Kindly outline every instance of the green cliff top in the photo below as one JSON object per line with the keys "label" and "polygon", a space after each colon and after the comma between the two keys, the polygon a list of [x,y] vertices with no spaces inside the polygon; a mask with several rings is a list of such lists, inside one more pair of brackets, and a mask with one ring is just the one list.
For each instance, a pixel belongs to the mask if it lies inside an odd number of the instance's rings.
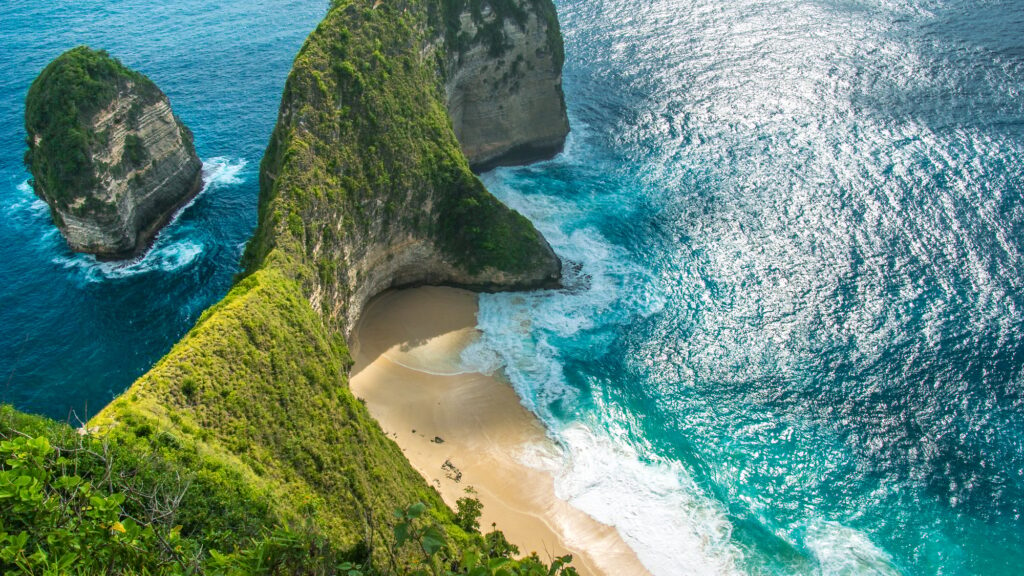
{"label": "green cliff top", "polygon": [[67,51],[47,65],[30,87],[25,104],[25,124],[28,148],[24,160],[32,173],[37,193],[65,208],[78,197],[95,186],[95,178],[90,149],[101,136],[89,128],[92,117],[106,106],[123,90],[129,86],[147,102],[163,96],[156,85],[142,74],[131,70],[102,50],[96,51],[83,45]]}
{"label": "green cliff top", "polygon": [[[407,2],[399,9],[383,3],[339,1],[311,35],[297,57],[285,87],[278,121],[262,163],[259,225],[243,259],[247,270],[256,270],[268,261],[287,262],[291,275],[301,279],[306,293],[321,292],[344,301],[350,276],[344,256],[359,247],[388,244],[394,238],[410,237],[430,241],[454,266],[473,276],[487,270],[515,275],[557,264],[557,260],[531,222],[493,197],[471,171],[452,130],[445,103],[443,82],[444,52],[423,49],[445,34],[437,11],[446,7],[439,2]],[[330,324],[348,319],[348,309],[324,315]],[[480,281],[475,287],[491,287]]]}

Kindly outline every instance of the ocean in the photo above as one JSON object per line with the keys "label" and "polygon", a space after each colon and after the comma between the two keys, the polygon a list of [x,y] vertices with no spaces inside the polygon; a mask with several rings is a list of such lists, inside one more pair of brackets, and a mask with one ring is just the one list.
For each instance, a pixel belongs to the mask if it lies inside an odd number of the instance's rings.
{"label": "ocean", "polygon": [[[326,11],[327,1],[280,0],[234,1],[62,0],[58,1],[4,0],[0,5],[0,243],[8,248],[0,263],[0,384],[0,402],[74,423],[88,419],[145,372],[183,336],[206,308],[220,299],[229,288],[245,243],[256,226],[259,163],[274,125],[284,83],[298,48]],[[205,190],[160,235],[146,256],[127,265],[97,262],[93,257],[71,253],[50,220],[47,206],[33,195],[22,160],[24,149],[24,98],[32,81],[47,63],[64,51],[81,43],[105,50],[151,78],[168,95],[174,112],[194,131],[197,151],[204,163]]]}
{"label": "ocean", "polygon": [[[482,175],[492,192],[536,222],[566,263],[566,288],[558,291],[480,296],[482,339],[464,355],[467,365],[504,370],[527,406],[545,422],[562,453],[523,456],[555,474],[558,494],[600,520],[615,525],[657,576],[689,574],[1017,574],[1024,571],[1024,76],[1024,0],[981,1],[715,0],[558,0],[566,45],[565,88],[572,130],[564,153],[551,161]],[[92,414],[147,370],[230,285],[242,247],[255,224],[257,172],[291,60],[327,3],[280,0],[159,3],[151,0],[40,3],[10,0],[0,6],[0,243],[9,248],[0,263],[2,401],[61,419]],[[140,261],[119,267],[67,252],[21,167],[23,97],[33,77],[53,56],[80,42],[104,48],[157,81],[194,133],[210,184]]]}

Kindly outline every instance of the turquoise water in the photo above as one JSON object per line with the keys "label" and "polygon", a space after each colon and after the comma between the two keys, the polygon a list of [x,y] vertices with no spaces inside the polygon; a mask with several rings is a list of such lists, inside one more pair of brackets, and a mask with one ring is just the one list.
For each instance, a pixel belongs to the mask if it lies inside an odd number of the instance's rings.
{"label": "turquoise water", "polygon": [[564,461],[554,462],[560,494],[619,528],[655,573],[1012,574],[1024,573],[1024,275],[1024,6],[1023,2],[719,0],[669,1],[583,0],[559,2],[567,43],[566,87],[573,131],[564,157],[533,167],[500,171],[485,178],[494,192],[535,220],[565,259],[581,264],[567,291],[527,296],[484,296],[481,319],[491,352],[500,354],[523,397],[548,422],[565,448]]}
{"label": "turquoise water", "polygon": [[[526,404],[546,421],[563,452],[523,457],[555,473],[559,494],[619,530],[655,574],[1016,574],[1024,570],[1024,109],[1024,1],[668,1],[557,1],[567,41],[565,85],[573,129],[565,153],[551,162],[484,175],[493,191],[534,220],[568,263],[565,291],[481,296],[482,340],[467,360],[505,369]],[[256,173],[291,58],[325,9],[325,2],[18,2],[0,5],[0,241],[7,251],[0,263],[3,400],[60,418],[100,407],[152,364],[229,285],[242,246],[255,223]],[[23,96],[35,72],[62,50],[81,41],[106,48],[159,83],[195,135],[212,183],[141,261],[120,269],[68,253],[24,183],[21,122]]]}

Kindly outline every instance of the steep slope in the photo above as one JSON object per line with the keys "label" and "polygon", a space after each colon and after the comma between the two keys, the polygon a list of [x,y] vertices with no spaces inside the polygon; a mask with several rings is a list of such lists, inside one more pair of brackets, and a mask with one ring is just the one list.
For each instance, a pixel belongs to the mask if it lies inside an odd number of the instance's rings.
{"label": "steep slope", "polygon": [[177,210],[200,190],[202,165],[194,149],[192,134],[172,112],[167,97],[146,76],[128,69],[105,53],[82,46],[69,50],[49,64],[31,86],[26,101],[26,125],[28,149],[25,159],[32,173],[35,193],[48,203],[54,221],[72,249],[111,258],[128,257],[140,251]]}
{"label": "steep slope", "polygon": [[455,133],[472,167],[476,170],[546,159],[561,151],[569,128],[562,88],[563,43],[554,7],[548,2],[532,2],[525,0],[447,0],[446,41],[449,48],[445,84],[447,105]]}
{"label": "steep slope", "polygon": [[[367,300],[390,287],[427,283],[453,284],[480,289],[521,289],[557,285],[560,262],[530,222],[495,199],[471,172],[447,117],[443,81],[449,56],[444,38],[445,6],[434,0],[399,2],[344,1],[336,3],[300,51],[285,88],[278,121],[262,165],[259,225],[245,255],[246,275],[163,360],[89,423],[110,441],[144,450],[157,449],[205,481],[203,502],[222,492],[233,509],[258,509],[262,518],[290,524],[309,522],[333,550],[373,559],[379,566],[392,559],[394,511],[420,500],[428,505],[430,517],[445,528],[453,556],[470,538],[451,522],[451,513],[347,389],[349,361],[345,340]],[[210,520],[234,535],[253,531],[238,515],[222,509],[185,525],[184,532],[201,532]],[[181,458],[160,442],[187,447]]]}
{"label": "steep slope", "polygon": [[[390,539],[392,512],[418,501],[428,503],[442,521],[451,516],[438,497],[407,464],[400,452],[347,389],[348,354],[342,338],[330,334],[306,300],[298,283],[272,268],[257,271],[238,284],[225,299],[203,315],[195,328],[158,364],[90,423],[112,441],[127,445],[171,443],[189,448],[183,467],[205,481],[201,490],[229,494],[225,505],[197,515],[186,531],[207,531],[210,521],[238,538],[258,532],[261,523],[248,516],[252,509],[262,510],[264,521],[300,526],[308,522],[338,550],[357,556]],[[177,451],[162,450],[165,457],[178,462]],[[386,550],[378,549],[378,561],[383,561]]]}

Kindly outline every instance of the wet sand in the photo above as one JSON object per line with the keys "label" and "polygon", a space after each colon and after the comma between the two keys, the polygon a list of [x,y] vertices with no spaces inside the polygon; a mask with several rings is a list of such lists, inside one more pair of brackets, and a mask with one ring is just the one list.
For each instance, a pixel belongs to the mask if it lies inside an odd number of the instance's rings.
{"label": "wet sand", "polygon": [[447,288],[426,287],[386,293],[372,301],[364,311],[351,346],[355,362],[350,383],[354,394],[362,399],[387,434],[398,443],[411,463],[440,493],[452,508],[470,486],[484,506],[480,525],[486,533],[493,522],[524,555],[536,551],[544,560],[571,552],[580,575],[642,575],[648,573],[614,528],[604,525],[555,496],[552,473],[523,462],[559,461],[561,452],[545,434],[544,426],[522,405],[513,388],[498,375],[461,372],[460,354],[476,337],[477,296],[469,291]]}

